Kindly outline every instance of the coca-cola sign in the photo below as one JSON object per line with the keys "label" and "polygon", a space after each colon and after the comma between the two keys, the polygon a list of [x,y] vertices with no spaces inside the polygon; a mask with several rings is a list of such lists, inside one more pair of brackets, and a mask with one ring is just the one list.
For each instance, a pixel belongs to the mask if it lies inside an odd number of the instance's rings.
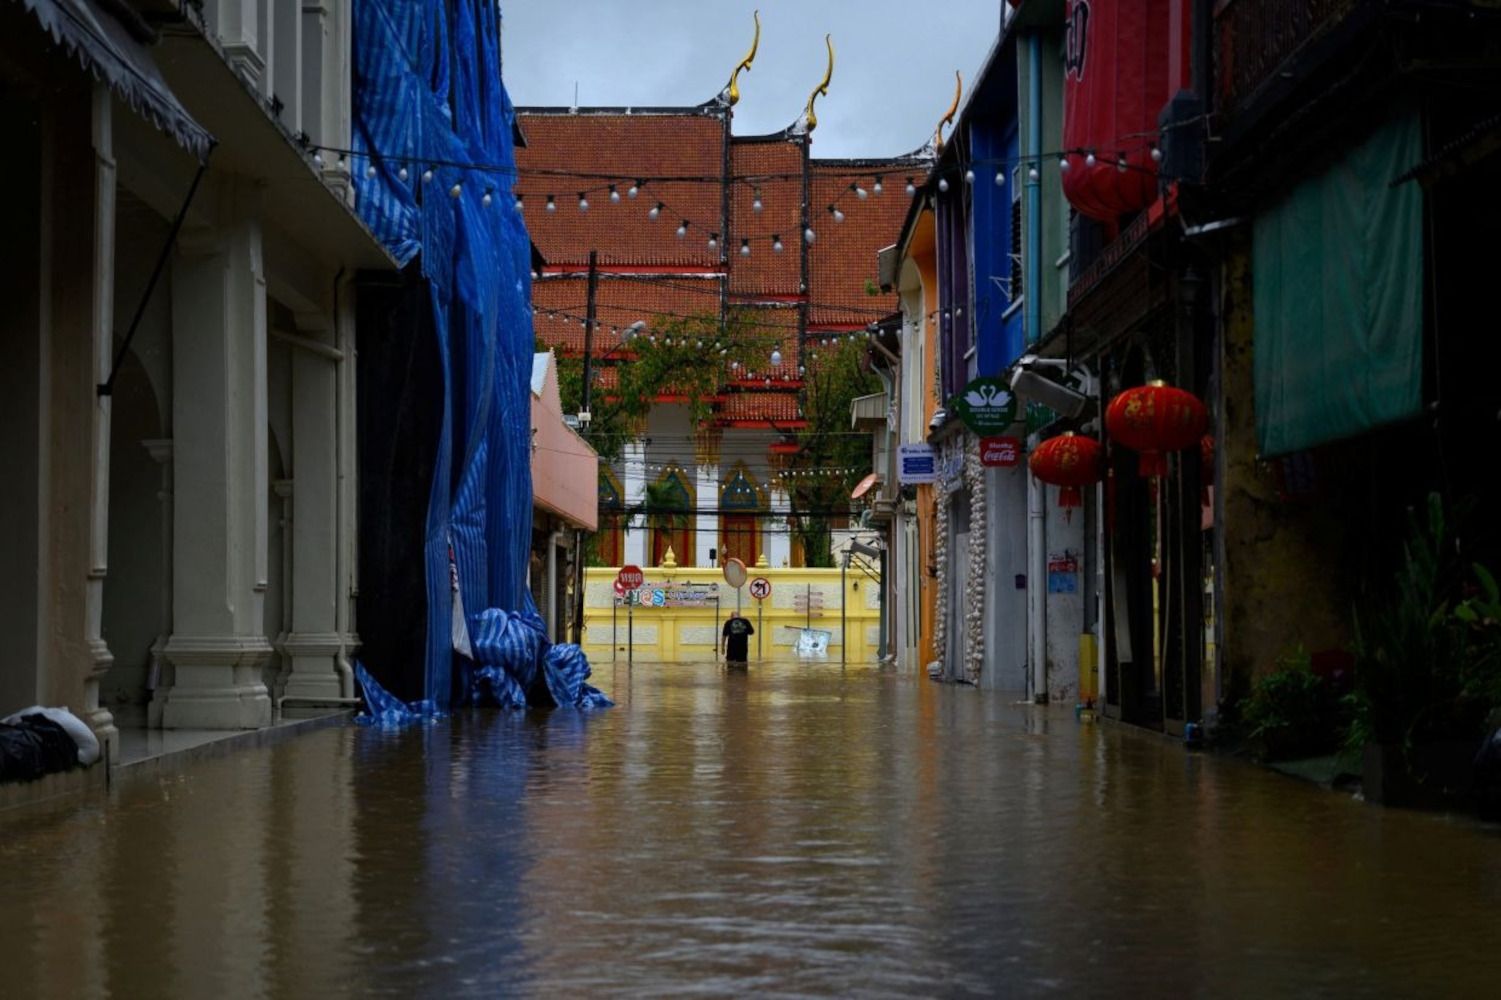
{"label": "coca-cola sign", "polygon": [[1020,464],[1022,448],[1022,443],[1018,438],[1007,436],[981,438],[980,444],[981,465],[988,467],[1010,468]]}

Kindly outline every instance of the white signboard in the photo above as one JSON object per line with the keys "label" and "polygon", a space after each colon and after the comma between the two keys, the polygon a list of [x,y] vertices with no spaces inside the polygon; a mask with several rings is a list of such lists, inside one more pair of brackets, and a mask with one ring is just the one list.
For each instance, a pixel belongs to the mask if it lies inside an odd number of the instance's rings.
{"label": "white signboard", "polygon": [[901,445],[898,450],[899,472],[898,477],[901,485],[934,483],[938,478],[937,457],[931,445],[925,443]]}

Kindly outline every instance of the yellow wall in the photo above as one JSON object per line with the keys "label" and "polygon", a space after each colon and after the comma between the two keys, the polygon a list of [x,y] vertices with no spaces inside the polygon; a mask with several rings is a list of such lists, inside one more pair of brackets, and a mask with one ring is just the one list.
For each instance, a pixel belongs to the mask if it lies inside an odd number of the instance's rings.
{"label": "yellow wall", "polygon": [[[758,630],[749,643],[751,659],[756,660],[759,638],[762,659],[794,659],[798,631],[808,625],[808,616],[794,609],[794,596],[806,594],[809,586],[823,595],[823,609],[812,617],[811,627],[831,632],[828,661],[858,663],[874,662],[878,650],[879,586],[853,567],[846,576],[844,588],[848,649],[841,643],[841,571],[834,569],[759,568],[751,570],[751,577],[764,576],[772,583],[772,592],[758,616],[758,604],[745,588],[740,595],[740,611]],[[632,660],[643,662],[707,662],[715,659],[721,626],[735,606],[735,591],[725,583],[719,570],[710,569],[680,569],[669,574],[658,568],[645,569],[647,591],[664,582],[720,583],[720,608],[672,608],[636,607],[634,611]],[[586,569],[584,650],[594,664],[627,659],[627,608],[613,608],[615,569]],[[612,613],[616,641],[612,644]]]}

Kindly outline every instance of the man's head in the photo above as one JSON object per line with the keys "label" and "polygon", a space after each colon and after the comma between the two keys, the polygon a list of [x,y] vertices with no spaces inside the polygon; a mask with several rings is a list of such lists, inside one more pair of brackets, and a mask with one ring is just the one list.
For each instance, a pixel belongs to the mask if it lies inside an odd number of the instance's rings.
{"label": "man's head", "polygon": [[730,619],[735,619],[740,617],[739,611],[730,611]]}

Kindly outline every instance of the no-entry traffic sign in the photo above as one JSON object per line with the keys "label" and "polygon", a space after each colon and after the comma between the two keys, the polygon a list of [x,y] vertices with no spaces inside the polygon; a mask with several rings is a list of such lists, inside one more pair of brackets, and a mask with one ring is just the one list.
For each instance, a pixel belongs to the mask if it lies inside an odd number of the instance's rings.
{"label": "no-entry traffic sign", "polygon": [[771,594],[771,583],[766,577],[758,577],[750,582],[749,587],[750,596],[755,599],[760,600],[766,599]]}
{"label": "no-entry traffic sign", "polygon": [[623,590],[634,590],[642,586],[644,582],[644,573],[639,566],[627,565],[620,570],[617,576],[617,583]]}

